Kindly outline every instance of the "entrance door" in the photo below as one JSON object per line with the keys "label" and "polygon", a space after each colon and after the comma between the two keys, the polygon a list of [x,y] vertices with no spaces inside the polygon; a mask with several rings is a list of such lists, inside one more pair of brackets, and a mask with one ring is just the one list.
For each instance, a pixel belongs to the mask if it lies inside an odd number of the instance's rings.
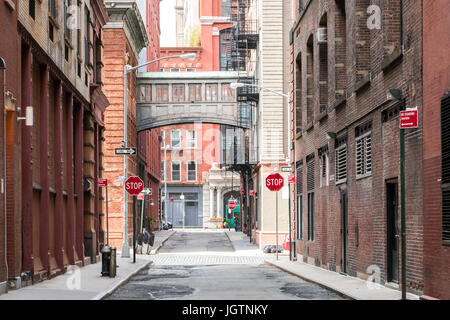
{"label": "entrance door", "polygon": [[342,272],[346,274],[348,272],[347,267],[348,261],[347,257],[348,223],[348,202],[347,191],[341,191],[340,199],[341,207],[341,252],[341,266]]}
{"label": "entrance door", "polygon": [[198,203],[199,202],[186,202],[185,205],[185,222],[186,226],[191,227],[198,227],[202,225],[200,224],[199,224]]}
{"label": "entrance door", "polygon": [[398,217],[397,192],[398,188],[397,183],[387,183],[386,187],[387,193],[386,202],[387,200],[387,282],[394,282],[398,283],[399,275],[399,254],[398,250],[399,246],[398,241],[399,237],[398,222]]}

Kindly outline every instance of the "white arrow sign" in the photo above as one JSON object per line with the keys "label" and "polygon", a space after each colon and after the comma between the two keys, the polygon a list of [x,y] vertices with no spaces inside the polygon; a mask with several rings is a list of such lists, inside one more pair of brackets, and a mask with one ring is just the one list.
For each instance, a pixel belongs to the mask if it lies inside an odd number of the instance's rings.
{"label": "white arrow sign", "polygon": [[141,193],[145,195],[152,195],[152,188],[144,188],[142,192]]}
{"label": "white arrow sign", "polygon": [[133,155],[137,153],[137,149],[135,148],[116,148],[115,150],[115,154],[118,155]]}

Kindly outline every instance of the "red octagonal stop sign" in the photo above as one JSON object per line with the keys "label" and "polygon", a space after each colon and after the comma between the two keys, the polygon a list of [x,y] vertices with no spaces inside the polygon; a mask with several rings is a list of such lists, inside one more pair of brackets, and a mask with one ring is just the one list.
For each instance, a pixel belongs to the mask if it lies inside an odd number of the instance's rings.
{"label": "red octagonal stop sign", "polygon": [[131,195],[137,195],[143,191],[144,185],[143,181],[138,177],[131,177],[127,179],[125,183],[125,190]]}
{"label": "red octagonal stop sign", "polygon": [[282,189],[284,185],[284,179],[280,174],[276,173],[274,174],[270,174],[266,179],[266,187],[271,191],[278,191]]}
{"label": "red octagonal stop sign", "polygon": [[231,210],[234,210],[236,207],[236,203],[234,201],[230,201],[228,204],[228,208]]}

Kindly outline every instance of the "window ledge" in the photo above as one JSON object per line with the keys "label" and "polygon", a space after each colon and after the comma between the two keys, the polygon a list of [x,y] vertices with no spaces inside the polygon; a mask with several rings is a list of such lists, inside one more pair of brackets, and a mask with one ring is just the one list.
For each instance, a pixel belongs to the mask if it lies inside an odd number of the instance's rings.
{"label": "window ledge", "polygon": [[343,180],[337,181],[336,180],[335,185],[339,185],[347,183],[347,179]]}
{"label": "window ledge", "polygon": [[306,132],[310,131],[313,127],[314,129],[314,122],[312,121],[310,121],[306,127]]}
{"label": "window ledge", "polygon": [[318,117],[318,122],[320,122],[326,118],[328,117],[328,112],[326,111],[322,112]]}
{"label": "window ledge", "polygon": [[442,245],[445,246],[450,246],[450,240],[443,240]]}
{"label": "window ledge", "polygon": [[48,17],[49,17],[50,22],[52,23],[55,28],[60,29],[60,27],[58,21],[49,13]]}
{"label": "window ledge", "polygon": [[335,110],[336,109],[341,106],[345,104],[347,100],[346,96],[344,95],[337,95],[336,97],[336,101],[334,105]]}
{"label": "window ledge", "polygon": [[295,140],[299,140],[302,136],[302,132],[300,132],[295,135]]}
{"label": "window ledge", "polygon": [[355,92],[358,92],[367,85],[370,84],[371,80],[370,73],[366,75],[361,79],[361,80],[355,83]]}
{"label": "window ledge", "polygon": [[366,178],[372,177],[372,173],[373,172],[362,175],[358,175],[356,176],[356,180],[362,180]]}
{"label": "window ledge", "polygon": [[382,70],[384,71],[400,58],[403,56],[402,48],[400,46],[396,46],[398,47],[395,47],[392,53],[385,56],[382,62]]}

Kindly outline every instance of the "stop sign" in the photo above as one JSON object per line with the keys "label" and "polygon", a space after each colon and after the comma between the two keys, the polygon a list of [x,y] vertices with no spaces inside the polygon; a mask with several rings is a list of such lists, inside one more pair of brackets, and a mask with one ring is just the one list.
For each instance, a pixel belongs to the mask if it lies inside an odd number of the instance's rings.
{"label": "stop sign", "polygon": [[127,179],[125,183],[125,190],[131,195],[137,195],[143,191],[144,185],[143,181],[138,177],[131,177]]}
{"label": "stop sign", "polygon": [[234,201],[230,201],[228,204],[228,208],[231,210],[234,210],[236,207],[236,203]]}
{"label": "stop sign", "polygon": [[276,173],[274,174],[270,174],[266,179],[266,187],[271,191],[278,191],[282,189],[284,185],[284,179],[280,174]]}

